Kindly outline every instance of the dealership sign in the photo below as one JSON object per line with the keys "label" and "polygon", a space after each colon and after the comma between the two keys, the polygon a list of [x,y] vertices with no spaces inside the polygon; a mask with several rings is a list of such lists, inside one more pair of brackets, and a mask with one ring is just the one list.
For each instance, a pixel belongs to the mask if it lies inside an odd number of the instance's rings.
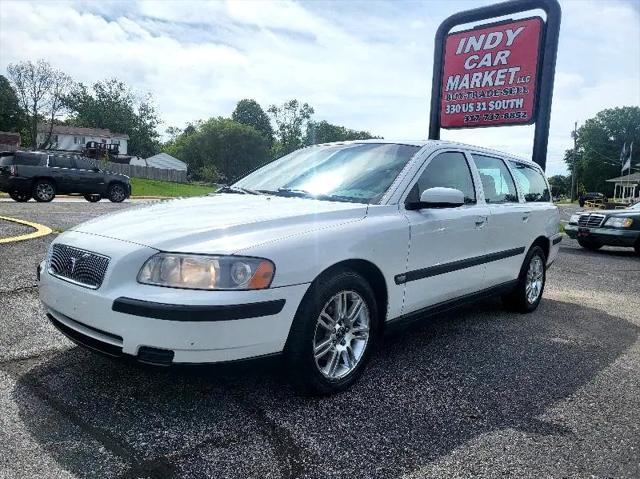
{"label": "dealership sign", "polygon": [[440,126],[444,128],[466,128],[535,123],[541,38],[544,24],[540,17],[526,19],[483,25],[470,30],[448,34],[445,41],[440,100]]}

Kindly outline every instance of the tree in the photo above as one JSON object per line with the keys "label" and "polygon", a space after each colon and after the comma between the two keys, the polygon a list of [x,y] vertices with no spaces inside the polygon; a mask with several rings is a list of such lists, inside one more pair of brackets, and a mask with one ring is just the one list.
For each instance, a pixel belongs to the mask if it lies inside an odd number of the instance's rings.
{"label": "tree", "polygon": [[277,157],[285,155],[303,146],[304,144],[303,132],[306,124],[314,113],[314,109],[306,103],[300,105],[296,99],[292,99],[280,106],[272,105],[268,108],[268,112],[275,121],[277,128],[275,134],[277,141],[274,147],[274,156]]}
{"label": "tree", "polygon": [[318,122],[309,121],[307,125],[305,140],[305,145],[309,145],[340,141],[360,140],[367,139],[380,138],[367,131],[358,131],[347,128],[343,126],[335,125],[329,123],[325,120]]}
{"label": "tree", "polygon": [[263,134],[267,140],[270,148],[272,146],[274,133],[269,117],[255,100],[251,99],[243,99],[238,102],[236,107],[232,114],[232,119],[239,123],[250,126]]}
{"label": "tree", "polygon": [[167,152],[187,163],[192,176],[196,179],[211,181],[231,181],[245,174],[269,160],[269,148],[267,140],[264,135],[253,127],[239,123],[227,118],[217,117],[191,127],[195,130],[189,134],[185,132],[166,148]]}
{"label": "tree", "polygon": [[15,91],[5,76],[0,75],[0,131],[19,132],[25,124],[24,112],[21,107]]}
{"label": "tree", "polygon": [[114,132],[128,134],[130,138],[128,144],[128,153],[144,157],[152,156],[160,151],[159,133],[157,129],[161,122],[155,109],[150,94],[140,98],[123,82],[116,79],[109,79],[94,83],[91,89],[82,84],[77,84],[65,98],[65,103],[71,114],[69,122],[76,126],[108,129]]}
{"label": "tree", "polygon": [[571,177],[563,175],[555,175],[548,178],[549,183],[552,189],[552,196],[566,195],[570,195],[571,185]]}
{"label": "tree", "polygon": [[[626,106],[600,111],[595,117],[588,120],[577,130],[577,149],[575,163],[577,182],[582,185],[588,191],[596,191],[611,195],[613,191],[613,185],[605,180],[622,175],[620,157],[620,153],[624,144],[629,145],[632,141],[637,149],[640,144],[640,106]],[[567,150],[564,158],[570,171],[574,169],[574,161],[571,150]],[[635,154],[633,164],[637,163]]]}
{"label": "tree", "polygon": [[[64,110],[64,104],[63,99],[72,84],[72,80],[66,73],[54,68],[47,61],[40,60],[34,64],[30,61],[24,61],[17,64],[8,64],[7,71],[18,97],[21,106],[28,116],[28,129],[32,147],[49,147],[54,122]],[[38,122],[42,120],[47,120],[49,124],[49,130],[40,145],[37,144]]]}

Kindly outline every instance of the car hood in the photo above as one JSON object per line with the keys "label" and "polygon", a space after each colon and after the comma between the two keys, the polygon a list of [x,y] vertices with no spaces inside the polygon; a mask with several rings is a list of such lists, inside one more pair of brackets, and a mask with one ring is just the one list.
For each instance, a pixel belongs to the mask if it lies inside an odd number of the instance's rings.
{"label": "car hood", "polygon": [[619,215],[640,214],[640,210],[635,209],[614,209],[612,210],[603,210],[583,211],[578,214],[593,214],[608,215],[606,216],[613,215]]}
{"label": "car hood", "polygon": [[124,211],[100,217],[78,225],[73,231],[112,238],[147,246],[164,251],[229,254],[260,244],[303,233],[335,226],[364,218],[368,205],[352,203],[322,201],[311,199],[257,195],[217,194],[211,196],[165,201],[133,207]]}

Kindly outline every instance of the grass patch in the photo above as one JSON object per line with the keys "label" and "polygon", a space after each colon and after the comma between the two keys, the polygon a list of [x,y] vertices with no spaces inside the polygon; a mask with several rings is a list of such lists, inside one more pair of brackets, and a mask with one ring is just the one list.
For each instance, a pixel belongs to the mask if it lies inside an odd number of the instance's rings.
{"label": "grass patch", "polygon": [[177,183],[157,180],[153,180],[138,178],[130,178],[132,190],[132,196],[156,196],[179,197],[187,197],[204,195],[217,191],[214,187],[185,183]]}

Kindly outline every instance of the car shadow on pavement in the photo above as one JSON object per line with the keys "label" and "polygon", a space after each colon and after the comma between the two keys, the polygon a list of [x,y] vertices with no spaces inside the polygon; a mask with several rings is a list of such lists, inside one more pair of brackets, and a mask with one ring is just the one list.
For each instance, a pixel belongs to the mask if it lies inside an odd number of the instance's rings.
{"label": "car shadow on pavement", "polygon": [[[250,363],[237,367],[159,369],[117,363],[73,347],[19,373],[13,393],[22,421],[30,434],[61,466],[80,477],[256,477],[396,477],[424,466],[484,433],[511,428],[533,435],[573,435],[571,426],[543,418],[545,411],[594,379],[638,339],[639,328],[625,320],[575,304],[544,299],[536,313],[524,316],[503,311],[498,302],[491,300],[423,322],[386,336],[360,382],[348,392],[331,397],[311,399],[297,396],[288,385],[280,364]],[[29,398],[34,395],[81,430],[66,429],[54,416],[40,413]],[[102,452],[64,445],[81,437],[98,439]],[[109,460],[125,465],[110,472],[104,462]]]}

